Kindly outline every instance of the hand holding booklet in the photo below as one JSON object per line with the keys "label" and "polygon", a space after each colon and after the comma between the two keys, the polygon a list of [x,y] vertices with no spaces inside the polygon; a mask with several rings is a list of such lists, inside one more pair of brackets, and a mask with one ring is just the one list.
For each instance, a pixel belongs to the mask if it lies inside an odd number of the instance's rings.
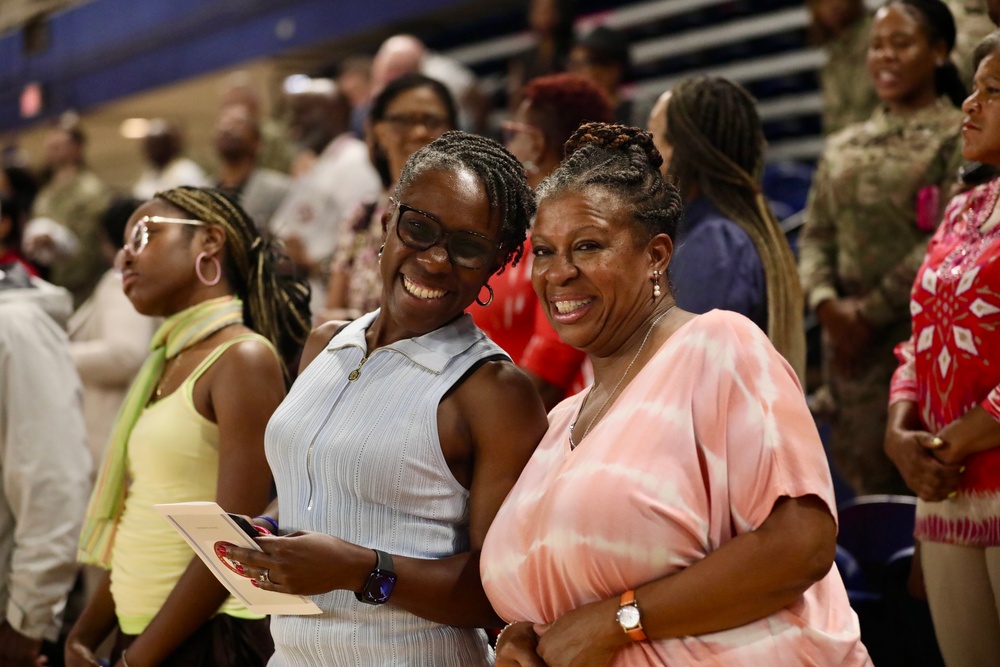
{"label": "hand holding booklet", "polygon": [[250,580],[232,571],[216,556],[214,546],[218,542],[227,542],[237,546],[257,550],[261,549],[216,502],[190,502],[155,505],[156,510],[173,526],[221,583],[252,612],[263,614],[305,615],[322,613],[320,608],[307,597],[259,589],[251,584]]}

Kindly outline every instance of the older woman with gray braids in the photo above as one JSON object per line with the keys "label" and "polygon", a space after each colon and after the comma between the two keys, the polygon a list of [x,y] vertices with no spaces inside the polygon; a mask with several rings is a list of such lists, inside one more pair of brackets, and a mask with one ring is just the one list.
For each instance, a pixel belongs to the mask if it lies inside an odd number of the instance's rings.
{"label": "older woman with gray braids", "polygon": [[465,667],[493,664],[483,628],[499,624],[479,581],[479,550],[491,521],[546,428],[543,406],[529,378],[464,314],[490,277],[520,256],[535,202],[522,167],[510,153],[491,139],[450,131],[415,153],[406,162],[387,209],[380,253],[381,307],[342,327],[333,322],[316,328],[304,350],[301,375],[268,427],[267,451],[277,485],[282,536],[258,538],[262,553],[218,544],[221,555],[238,560],[260,588],[313,596],[322,615],[273,618],[271,627],[276,647],[271,667],[312,667],[318,665]]}
{"label": "older woman with gray braids", "polygon": [[497,667],[744,665],[871,665],[833,560],[836,531],[832,487],[823,449],[792,369],[756,325],[740,314],[719,310],[697,316],[679,309],[664,274],[670,263],[682,205],[677,190],[660,176],[661,159],[649,134],[635,128],[597,123],[583,125],[567,144],[567,159],[538,189],[539,209],[532,233],[534,287],[561,339],[587,352],[594,366],[595,382],[589,391],[565,400],[549,413],[549,429],[495,518],[482,549],[482,583],[496,611],[509,622],[497,642]]}
{"label": "older woman with gray braids", "polygon": [[677,234],[677,247],[670,269],[670,279],[680,307],[700,314],[717,307],[746,315],[765,331],[775,348],[787,359],[802,381],[805,368],[805,347],[802,293],[792,252],[760,187],[766,143],[754,98],[742,87],[724,78],[697,77],[686,80],[662,96],[650,115],[649,128],[664,159],[662,172],[677,184],[686,208]]}
{"label": "older woman with gray braids", "polygon": [[281,354],[292,356],[308,335],[308,290],[303,282],[278,274],[279,254],[259,237],[256,225],[235,202],[219,191],[186,187],[163,192],[139,208],[129,220],[119,258],[124,292],[139,313],[166,318],[151,343],[151,352],[124,400],[88,510],[80,544],[80,558],[109,572],[70,633],[66,647],[66,664],[72,667],[98,664],[92,652],[117,628],[113,662],[116,667],[213,665],[217,667],[262,667],[273,649],[264,618],[251,612],[233,598],[154,509],[157,503],[215,500],[229,512],[254,515],[264,510],[270,493],[271,475],[264,453],[264,432],[268,419],[286,393]]}

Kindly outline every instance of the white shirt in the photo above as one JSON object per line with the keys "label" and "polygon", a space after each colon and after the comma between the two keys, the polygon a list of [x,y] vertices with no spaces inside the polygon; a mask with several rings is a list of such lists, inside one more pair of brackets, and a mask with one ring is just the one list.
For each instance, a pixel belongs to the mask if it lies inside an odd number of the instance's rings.
{"label": "white shirt", "polygon": [[[306,247],[310,261],[320,263],[330,260],[337,246],[346,220],[362,202],[374,199],[382,189],[381,180],[372,164],[366,144],[349,133],[344,133],[333,140],[318,157],[313,167],[294,182],[291,191],[272,218],[270,225],[271,231],[280,239],[298,238]],[[326,281],[320,276],[310,281],[313,291],[313,309],[325,306]]]}
{"label": "white shirt", "polygon": [[211,184],[203,169],[191,159],[184,157],[177,157],[161,170],[148,165],[141,174],[133,189],[133,196],[141,200],[147,200],[153,198],[157,192],[163,191],[182,186],[207,187]]}
{"label": "white shirt", "polygon": [[67,336],[49,313],[53,304],[67,315],[72,303],[67,292],[49,287],[0,290],[0,482],[0,620],[6,620],[17,632],[35,639],[57,640],[66,598],[78,571],[75,557],[79,532],[90,491],[91,460],[87,448],[80,406],[80,382],[70,357]]}

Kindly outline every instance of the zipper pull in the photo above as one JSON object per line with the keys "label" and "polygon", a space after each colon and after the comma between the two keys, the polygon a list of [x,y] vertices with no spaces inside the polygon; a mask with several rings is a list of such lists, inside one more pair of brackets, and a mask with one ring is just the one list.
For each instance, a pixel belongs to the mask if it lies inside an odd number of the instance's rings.
{"label": "zipper pull", "polygon": [[348,379],[350,383],[358,379],[362,368],[368,359],[368,355],[365,355],[361,360],[357,368],[350,372]]}

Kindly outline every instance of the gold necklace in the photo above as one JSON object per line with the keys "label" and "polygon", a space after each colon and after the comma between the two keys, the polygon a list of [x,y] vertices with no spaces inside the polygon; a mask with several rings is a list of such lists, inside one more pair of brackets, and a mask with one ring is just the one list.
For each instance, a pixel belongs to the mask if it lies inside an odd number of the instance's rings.
{"label": "gold necklace", "polygon": [[[622,376],[611,392],[602,404],[595,416],[590,422],[584,432],[581,441],[585,438],[593,426],[599,419],[611,400],[616,394],[642,351],[657,323],[671,311],[676,306],[676,302],[654,320],[647,331],[636,353],[628,365]],[[569,425],[569,438],[571,450],[576,448],[577,444],[574,440],[574,433],[576,424],[585,408],[588,400],[593,391],[593,386],[583,400],[576,419]]]}
{"label": "gold necklace", "polygon": [[173,358],[171,367],[164,375],[159,382],[155,391],[155,399],[158,400],[161,398],[164,384],[172,377],[176,368],[180,363],[180,361],[185,350],[182,350],[177,356]]}

